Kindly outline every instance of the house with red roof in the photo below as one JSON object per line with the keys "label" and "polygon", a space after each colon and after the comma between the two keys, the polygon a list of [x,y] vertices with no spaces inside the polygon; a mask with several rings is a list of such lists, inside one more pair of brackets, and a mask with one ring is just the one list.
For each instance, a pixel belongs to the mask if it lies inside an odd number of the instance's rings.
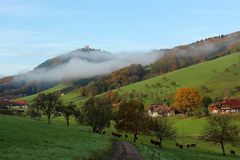
{"label": "house with red roof", "polygon": [[16,101],[12,101],[12,106],[15,108],[26,108],[27,110],[28,106],[28,102],[24,100],[14,100]]}
{"label": "house with red roof", "polygon": [[214,103],[209,106],[209,109],[210,113],[233,113],[240,112],[240,99],[226,99],[221,102],[219,103]]}

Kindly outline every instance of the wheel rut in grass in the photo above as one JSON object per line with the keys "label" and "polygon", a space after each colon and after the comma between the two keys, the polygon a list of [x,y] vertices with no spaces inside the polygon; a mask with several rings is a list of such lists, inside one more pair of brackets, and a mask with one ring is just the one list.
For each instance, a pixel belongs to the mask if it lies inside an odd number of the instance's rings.
{"label": "wheel rut in grass", "polygon": [[140,155],[139,153],[133,145],[127,142],[113,142],[113,150],[111,160],[143,160]]}

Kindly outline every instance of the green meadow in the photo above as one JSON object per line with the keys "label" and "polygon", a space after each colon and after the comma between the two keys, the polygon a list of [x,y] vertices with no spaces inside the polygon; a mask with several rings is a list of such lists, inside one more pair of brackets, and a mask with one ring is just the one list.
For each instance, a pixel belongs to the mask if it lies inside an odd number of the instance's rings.
{"label": "green meadow", "polygon": [[[148,136],[150,135],[140,135],[136,144],[133,143],[133,136],[128,133],[128,138],[123,137],[119,140],[123,141],[127,141],[135,145],[142,156],[146,160],[153,160],[153,151],[155,151],[155,159],[159,158],[160,154],[160,159],[165,160],[231,160],[240,159],[240,150],[239,146],[234,147],[230,144],[226,144],[225,148],[227,155],[225,156],[222,155],[222,151],[220,145],[202,141],[200,138],[201,134],[204,130],[203,129],[207,122],[206,118],[190,117],[177,116],[173,116],[168,119],[173,123],[173,127],[177,130],[177,139],[172,141],[168,140],[164,141],[163,149],[158,148],[153,146],[150,142],[151,139],[158,140],[154,135]],[[182,144],[184,148],[180,149],[176,147],[175,143]],[[234,150],[236,152],[237,156],[230,155],[230,150]],[[196,147],[187,148],[187,144],[196,144]],[[108,132],[113,131],[110,128]],[[109,135],[110,137],[110,132]]]}
{"label": "green meadow", "polygon": [[106,159],[109,154],[111,150],[111,141],[110,137],[94,134],[91,132],[89,127],[77,125],[74,121],[68,128],[62,118],[53,119],[53,124],[49,125],[47,123],[45,120],[33,120],[29,118],[23,118],[19,117],[9,116],[0,115],[0,159],[3,160],[65,160],[104,159]]}

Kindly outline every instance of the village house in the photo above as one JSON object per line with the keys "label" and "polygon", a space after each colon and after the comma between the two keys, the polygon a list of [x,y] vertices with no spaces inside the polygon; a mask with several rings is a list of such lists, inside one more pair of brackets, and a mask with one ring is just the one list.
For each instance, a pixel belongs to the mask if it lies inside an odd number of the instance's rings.
{"label": "village house", "polygon": [[240,99],[226,99],[221,102],[219,103],[214,103],[209,106],[209,112],[212,113],[233,113],[240,112]]}
{"label": "village house", "polygon": [[28,109],[28,102],[24,100],[17,100],[12,102],[12,107],[17,108],[21,108]]}
{"label": "village house", "polygon": [[160,103],[155,103],[157,104],[152,104],[148,107],[147,111],[149,116],[153,117],[164,116],[168,116],[175,115],[175,109],[174,111],[173,107],[168,107],[167,105]]}

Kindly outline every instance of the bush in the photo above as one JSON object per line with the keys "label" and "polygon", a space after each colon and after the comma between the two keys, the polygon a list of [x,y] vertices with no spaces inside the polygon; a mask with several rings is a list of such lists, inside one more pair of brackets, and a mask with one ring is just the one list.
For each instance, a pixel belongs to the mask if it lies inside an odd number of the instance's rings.
{"label": "bush", "polygon": [[171,81],[170,84],[171,85],[176,85],[176,82],[175,81]]}
{"label": "bush", "polygon": [[27,111],[27,115],[34,119],[37,119],[41,117],[40,111],[39,113],[36,109],[32,108],[29,108]]}
{"label": "bush", "polygon": [[13,110],[11,109],[7,109],[5,110],[0,110],[0,114],[9,115],[13,115]]}

